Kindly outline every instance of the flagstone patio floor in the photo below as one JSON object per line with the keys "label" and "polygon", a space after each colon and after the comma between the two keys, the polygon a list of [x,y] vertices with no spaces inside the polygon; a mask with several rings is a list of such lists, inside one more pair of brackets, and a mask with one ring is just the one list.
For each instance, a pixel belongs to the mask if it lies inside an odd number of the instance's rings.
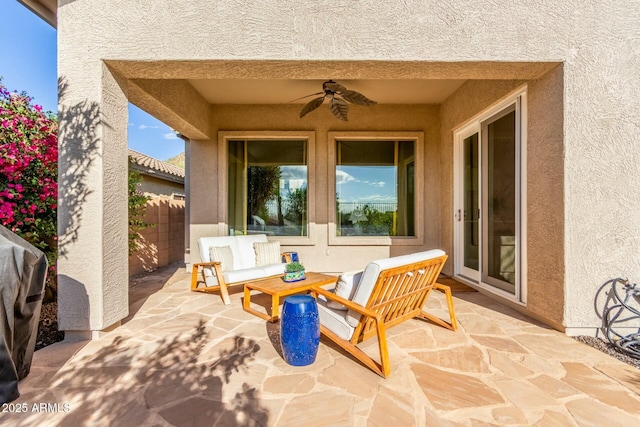
{"label": "flagstone patio floor", "polygon": [[[456,333],[417,319],[409,321],[387,331],[392,371],[386,380],[368,370],[323,337],[315,363],[304,367],[289,366],[283,359],[279,342],[279,325],[269,323],[242,310],[242,289],[235,288],[230,306],[224,306],[217,294],[190,293],[188,276],[183,267],[157,287],[161,288],[151,295],[145,286],[132,292],[131,314],[120,327],[93,341],[56,343],[35,353],[30,375],[20,383],[21,396],[11,410],[25,409],[23,413],[0,413],[0,425],[25,426],[426,426],[639,426],[640,414],[640,371],[516,312],[477,292],[453,292],[460,327]],[[444,294],[432,293],[426,309],[446,317]],[[361,346],[367,352],[375,356],[378,344],[374,338]],[[256,302],[268,308],[270,299],[257,297]]]}

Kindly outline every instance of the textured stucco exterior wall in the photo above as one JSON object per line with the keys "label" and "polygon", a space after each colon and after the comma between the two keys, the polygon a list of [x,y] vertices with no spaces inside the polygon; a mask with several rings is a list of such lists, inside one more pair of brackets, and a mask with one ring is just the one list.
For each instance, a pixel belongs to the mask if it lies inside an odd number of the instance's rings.
{"label": "textured stucco exterior wall", "polygon": [[[485,81],[470,81],[464,84],[441,105],[441,141],[440,156],[442,165],[451,165],[441,175],[442,198],[440,202],[443,221],[442,226],[442,248],[448,253],[453,254],[454,246],[453,214],[454,162],[454,129],[506,96],[517,88],[526,83],[522,81],[513,81],[509,80],[503,81],[483,80]],[[448,263],[443,271],[447,274],[453,274],[453,263]]]}
{"label": "textured stucco exterior wall", "polygon": [[157,118],[175,129],[181,129],[181,133],[187,137],[196,139],[209,137],[210,128],[209,104],[186,80],[154,80],[130,79],[127,85],[129,99],[135,99],[137,105],[142,109],[154,111]]}
{"label": "textured stucco exterior wall", "polygon": [[[442,106],[441,149],[441,165],[454,164],[453,154],[454,130],[465,122],[526,84],[527,88],[527,163],[527,203],[524,209],[527,221],[526,264],[527,287],[526,292],[526,311],[558,328],[562,328],[564,295],[564,247],[563,228],[564,212],[563,175],[564,171],[563,156],[563,135],[562,122],[563,80],[562,67],[558,67],[539,79],[527,81],[469,81],[459,88]],[[442,172],[442,247],[452,255],[454,250],[453,212],[453,168]],[[454,271],[450,262],[445,271],[450,274]]]}
{"label": "textured stucco exterior wall", "polygon": [[61,48],[59,71],[62,82],[59,103],[59,186],[58,215],[59,251],[58,266],[59,328],[67,331],[69,338],[73,338],[75,330],[85,339],[85,331],[99,331],[114,325],[128,314],[128,279],[127,264],[128,215],[126,194],[127,190],[128,153],[127,148],[127,100],[116,80],[99,60],[79,70],[67,57],[73,55],[73,49]]}
{"label": "textured stucco exterior wall", "polygon": [[527,153],[527,203],[526,207],[527,225],[527,306],[529,311],[542,317],[555,328],[563,325],[565,294],[569,285],[565,281],[565,239],[563,230],[565,217],[563,123],[563,76],[562,67],[558,67],[540,79],[528,82]]}
{"label": "textured stucco exterior wall", "polygon": [[177,183],[153,176],[145,175],[142,181],[138,187],[138,190],[143,193],[148,193],[152,195],[161,195],[170,196],[173,194],[185,194],[184,184]]}
{"label": "textured stucco exterior wall", "polygon": [[[68,80],[68,101],[61,101],[61,108],[70,103],[97,102],[100,110],[126,124],[126,105],[121,106],[122,96],[102,97],[116,85],[103,81],[102,61],[135,61],[139,79],[164,73],[175,78],[200,78],[189,74],[198,67],[191,61],[267,61],[272,60],[301,61],[300,66],[270,67],[255,79],[270,75],[305,78],[378,78],[382,75],[406,76],[435,76],[442,67],[430,68],[432,61],[458,64],[445,69],[457,78],[471,78],[479,61],[500,64],[512,62],[563,62],[564,200],[564,294],[563,323],[570,332],[599,325],[592,300],[600,284],[616,276],[640,277],[640,199],[636,195],[640,182],[640,102],[640,25],[640,2],[630,0],[610,2],[560,0],[552,3],[539,1],[524,2],[479,0],[382,2],[345,0],[327,1],[278,0],[230,4],[226,1],[159,0],[152,2],[135,0],[113,3],[102,0],[60,0],[58,18],[60,75]],[[92,191],[83,210],[83,218],[103,215],[106,209],[121,206],[100,189],[103,167],[119,156],[126,131],[117,123],[114,132],[98,130],[99,151],[108,146],[106,158],[96,160],[90,170]],[[78,250],[61,273],[86,269],[82,260],[91,259],[92,271],[72,274],[82,284],[95,283],[101,298],[112,300],[122,293],[107,273],[119,261]],[[106,227],[86,230],[100,221],[94,220],[82,224],[76,245],[79,250],[86,241],[119,241],[121,226],[101,237]],[[309,61],[347,61],[339,73],[331,75],[332,67],[304,66]],[[197,120],[176,114],[174,122],[192,128]],[[390,68],[375,67],[375,61],[400,61]],[[199,71],[215,75],[215,69],[202,63]],[[96,302],[95,309],[99,314],[113,311]],[[483,67],[481,78],[491,78],[491,67]],[[161,102],[154,101],[149,110],[166,108]],[[515,73],[510,79],[521,79],[523,75]],[[177,61],[164,66],[157,61]]]}
{"label": "textured stucco exterior wall", "polygon": [[[439,121],[439,107],[430,105],[379,105],[368,107],[353,106],[350,110],[348,123],[335,118],[325,105],[301,119],[298,115],[302,105],[296,105],[217,105],[212,107],[212,129],[216,134],[218,130],[249,131],[313,131],[315,135],[315,152],[311,153],[315,167],[309,174],[313,174],[315,193],[315,212],[309,214],[317,241],[312,245],[293,245],[287,248],[298,252],[306,267],[315,271],[330,272],[340,272],[362,268],[372,259],[436,248],[440,241],[440,171],[438,149],[440,136]],[[328,243],[328,222],[331,205],[328,183],[328,133],[332,131],[368,131],[372,132],[393,131],[416,131],[424,133],[424,147],[425,193],[422,205],[426,221],[423,244],[415,246],[335,246]],[[198,262],[197,239],[204,236],[219,235],[219,223],[226,232],[226,224],[220,215],[217,203],[220,183],[227,171],[218,169],[218,138],[208,141],[196,141],[191,144],[192,167],[191,172],[191,239],[190,243],[192,258]]]}

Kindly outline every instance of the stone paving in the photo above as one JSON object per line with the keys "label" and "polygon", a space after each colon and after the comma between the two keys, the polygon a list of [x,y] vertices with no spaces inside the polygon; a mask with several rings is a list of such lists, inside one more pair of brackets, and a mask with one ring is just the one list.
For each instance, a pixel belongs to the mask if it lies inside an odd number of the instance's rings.
{"label": "stone paving", "polygon": [[[391,376],[383,380],[323,338],[315,364],[304,367],[288,366],[281,356],[278,324],[270,324],[241,310],[241,289],[236,287],[231,306],[224,306],[219,296],[188,292],[190,278],[181,268],[158,291],[147,297],[144,292],[132,293],[132,314],[122,326],[92,342],[60,342],[36,352],[30,375],[20,385],[21,398],[14,402],[13,410],[26,409],[24,413],[0,413],[0,425],[29,426],[350,426],[635,426],[640,418],[640,371],[586,345],[538,323],[476,292],[453,292],[460,328],[456,333],[420,320],[409,321],[387,331],[392,369]],[[427,303],[427,309],[446,317],[444,295],[434,292]],[[375,339],[361,345],[365,352],[376,355],[377,343]],[[257,297],[256,302],[268,308],[270,299]]]}

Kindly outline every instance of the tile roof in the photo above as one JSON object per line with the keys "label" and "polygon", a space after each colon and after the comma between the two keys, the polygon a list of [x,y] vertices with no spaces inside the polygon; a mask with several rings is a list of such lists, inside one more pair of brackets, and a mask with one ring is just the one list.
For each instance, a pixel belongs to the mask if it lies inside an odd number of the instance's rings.
{"label": "tile roof", "polygon": [[184,179],[185,177],[185,172],[182,168],[154,158],[130,149],[129,148],[128,153],[136,165],[155,171],[175,176]]}

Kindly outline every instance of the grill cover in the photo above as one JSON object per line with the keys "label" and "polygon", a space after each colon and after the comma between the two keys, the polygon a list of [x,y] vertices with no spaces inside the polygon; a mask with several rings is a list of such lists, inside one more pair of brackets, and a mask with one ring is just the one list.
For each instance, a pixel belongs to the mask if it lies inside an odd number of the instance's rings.
{"label": "grill cover", "polygon": [[0,403],[11,402],[19,397],[18,382],[28,375],[34,351],[47,271],[48,263],[44,253],[4,227],[0,226]]}

